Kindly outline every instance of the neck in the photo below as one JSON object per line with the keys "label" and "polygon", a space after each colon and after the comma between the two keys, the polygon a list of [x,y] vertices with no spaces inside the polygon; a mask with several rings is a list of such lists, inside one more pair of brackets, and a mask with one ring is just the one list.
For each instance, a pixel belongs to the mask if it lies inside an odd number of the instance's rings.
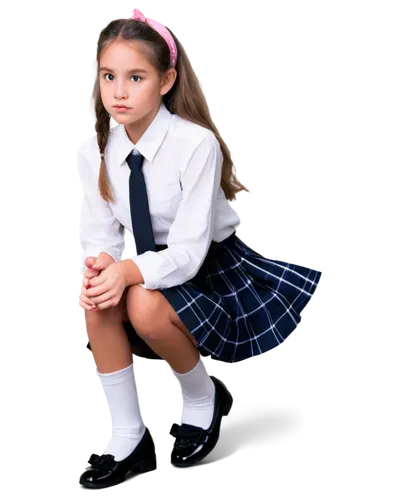
{"label": "neck", "polygon": [[142,136],[157,114],[161,103],[159,103],[156,107],[152,109],[149,113],[143,116],[139,119],[127,125],[125,125],[125,129],[128,136],[131,142],[136,145]]}

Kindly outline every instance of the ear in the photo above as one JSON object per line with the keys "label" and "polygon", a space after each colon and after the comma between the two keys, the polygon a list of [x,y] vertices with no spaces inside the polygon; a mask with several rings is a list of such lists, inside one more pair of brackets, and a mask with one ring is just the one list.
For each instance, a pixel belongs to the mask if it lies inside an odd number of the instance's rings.
{"label": "ear", "polygon": [[169,68],[165,74],[164,77],[162,81],[161,90],[160,94],[164,96],[173,86],[177,77],[177,72],[175,68]]}

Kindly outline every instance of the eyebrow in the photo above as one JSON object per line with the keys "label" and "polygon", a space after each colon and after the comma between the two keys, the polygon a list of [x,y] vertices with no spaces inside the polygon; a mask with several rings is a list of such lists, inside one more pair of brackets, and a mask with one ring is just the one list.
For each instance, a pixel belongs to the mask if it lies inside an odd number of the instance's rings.
{"label": "eyebrow", "polygon": [[[134,73],[132,72],[141,73],[149,73],[146,70],[138,68],[133,68],[135,69],[127,70],[127,73]],[[114,70],[110,69],[112,68],[104,67],[100,67],[99,71],[108,71],[113,72]]]}

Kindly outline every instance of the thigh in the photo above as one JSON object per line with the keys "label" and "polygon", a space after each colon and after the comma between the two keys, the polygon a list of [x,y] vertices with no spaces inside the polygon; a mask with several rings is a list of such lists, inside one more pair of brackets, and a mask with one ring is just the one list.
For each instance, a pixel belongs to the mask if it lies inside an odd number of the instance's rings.
{"label": "thigh", "polygon": [[165,313],[161,303],[162,295],[160,291],[156,290],[150,290],[143,287],[139,284],[135,284],[128,287],[126,299],[126,307],[129,320],[135,329],[139,330],[143,333],[158,327],[164,322]]}
{"label": "thigh", "polygon": [[[158,321],[157,325],[163,328],[164,322],[168,320],[188,336],[192,343],[196,346],[198,342],[182,321],[170,303],[160,290],[149,290],[142,287],[138,284],[136,284],[126,288],[126,293],[130,288],[129,299],[130,317],[128,316],[128,320],[136,330],[137,334],[147,331],[149,327],[149,317],[154,325],[156,318]],[[128,314],[127,304],[124,308]],[[127,299],[125,297],[125,305]]]}

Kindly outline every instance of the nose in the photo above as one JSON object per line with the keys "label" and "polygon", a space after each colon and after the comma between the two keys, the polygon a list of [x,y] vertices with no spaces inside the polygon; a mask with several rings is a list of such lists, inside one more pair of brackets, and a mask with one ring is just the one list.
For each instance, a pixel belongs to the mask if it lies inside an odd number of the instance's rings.
{"label": "nose", "polygon": [[125,99],[128,97],[126,87],[123,81],[119,80],[120,81],[115,82],[114,89],[114,95],[115,99]]}

